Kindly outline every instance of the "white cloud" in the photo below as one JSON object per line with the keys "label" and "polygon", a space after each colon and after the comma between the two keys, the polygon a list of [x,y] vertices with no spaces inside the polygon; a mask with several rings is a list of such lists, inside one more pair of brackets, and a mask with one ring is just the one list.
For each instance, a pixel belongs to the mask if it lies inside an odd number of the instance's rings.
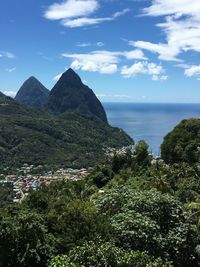
{"label": "white cloud", "polygon": [[13,59],[16,57],[13,53],[5,51],[0,51],[0,58],[4,58]]}
{"label": "white cloud", "polygon": [[[200,65],[195,65],[191,66],[185,70],[185,74],[187,77],[198,76],[200,76]],[[199,78],[200,78],[200,77],[197,77]]]}
{"label": "white cloud", "polygon": [[47,19],[53,20],[68,19],[72,18],[79,17],[87,16],[91,14],[97,10],[99,6],[98,1],[94,0],[67,0],[69,1],[64,1],[61,3],[55,3],[49,6],[44,15]]}
{"label": "white cloud", "polygon": [[133,96],[125,94],[97,94],[97,97],[103,101],[109,101],[109,102],[114,100],[114,101],[118,102],[121,101],[130,102],[134,101],[139,102],[143,101],[142,102],[147,99],[147,97],[143,95],[139,96]]}
{"label": "white cloud", "polygon": [[153,81],[164,81],[168,80],[168,76],[166,75],[159,76],[157,75],[153,75],[152,78]]}
{"label": "white cloud", "polygon": [[100,73],[105,74],[111,74],[116,73],[118,69],[116,64],[109,64],[111,65],[101,67],[100,72]]}
{"label": "white cloud", "polygon": [[197,80],[200,80],[200,65],[196,65],[182,64],[178,64],[174,66],[185,69],[184,74],[187,77],[197,77]]}
{"label": "white cloud", "polygon": [[159,55],[159,59],[171,61],[178,60],[178,56],[182,53],[186,51],[191,51],[200,52],[200,0],[152,0],[152,3],[150,7],[143,9],[143,14],[149,16],[159,17],[160,16],[164,16],[164,22],[157,24],[157,26],[163,31],[166,36],[166,43],[154,43],[141,41],[131,42],[135,47],[148,50]]}
{"label": "white cloud", "polygon": [[176,64],[175,67],[177,67],[181,68],[186,69],[191,67],[191,65],[183,63],[178,63],[180,64]]}
{"label": "white cloud", "polygon": [[79,47],[87,47],[91,46],[91,43],[77,43],[76,46]]}
{"label": "white cloud", "polygon": [[168,80],[169,77],[166,75],[162,75],[160,78],[161,81],[165,81]]}
{"label": "white cloud", "polygon": [[73,28],[87,26],[96,25],[102,23],[106,21],[110,21],[114,19],[110,17],[100,18],[95,18],[81,17],[83,18],[78,18],[70,20],[66,19],[68,20],[63,20],[62,23],[63,26]]}
{"label": "white cloud", "polygon": [[150,52],[159,54],[158,58],[161,60],[172,61],[181,61],[181,60],[176,58],[176,57],[179,52],[178,48],[174,46],[170,46],[166,44],[156,44],[149,42],[139,41],[133,42],[135,41],[130,41],[129,44],[135,47],[146,50],[150,51]]}
{"label": "white cloud", "polygon": [[[71,67],[76,70],[80,69],[84,71],[97,72],[105,74],[111,74],[116,73],[118,69],[118,65],[121,60],[125,58],[129,60],[137,59],[138,60],[147,60],[147,59],[144,55],[144,54],[141,50],[137,49],[138,50],[120,52],[120,51],[113,52],[104,50],[98,51],[93,51],[89,53],[81,54],[70,54],[66,53],[62,54],[62,56],[67,58],[72,59]],[[151,66],[150,64],[149,67]]]}
{"label": "white cloud", "polygon": [[90,17],[94,12],[98,10],[100,6],[97,0],[65,0],[64,2],[60,3],[55,3],[49,6],[45,12],[44,17],[50,20],[61,20],[61,23],[63,26],[73,28],[86,26],[95,25],[102,23],[106,21],[110,21],[114,20],[130,11],[129,9],[125,9],[121,11],[119,11],[108,17]]}
{"label": "white cloud", "polygon": [[3,91],[3,95],[4,94],[7,96],[14,98],[16,96],[16,92],[12,91]]}
{"label": "white cloud", "polygon": [[140,62],[133,64],[131,67],[125,66],[124,65],[121,71],[121,74],[125,77],[129,78],[130,77],[135,76],[139,74],[144,74],[146,73],[146,69],[144,65],[144,62]]}
{"label": "white cloud", "polygon": [[101,47],[105,45],[103,42],[97,42],[97,44],[95,44],[99,47]]}
{"label": "white cloud", "polygon": [[76,70],[80,69],[84,71],[97,72],[105,74],[111,74],[116,72],[117,70],[117,64],[119,61],[118,54],[113,52],[105,51],[94,51],[88,54],[66,54],[66,53],[61,56],[72,59],[71,67]]}
{"label": "white cloud", "polygon": [[92,43],[88,42],[89,43],[77,43],[76,46],[79,47],[83,47],[81,48],[93,46],[102,47],[105,45],[103,42]]}
{"label": "white cloud", "polygon": [[162,66],[161,65],[157,65],[154,63],[148,63],[147,66],[148,74],[153,75],[159,75],[164,72],[164,70]]}
{"label": "white cloud", "polygon": [[160,78],[156,75],[153,75],[152,78],[153,81],[158,81],[159,79]]}
{"label": "white cloud", "polygon": [[54,78],[53,76],[53,81],[56,81],[57,82],[61,77],[63,73],[61,73],[57,74]]}
{"label": "white cloud", "polygon": [[119,11],[113,14],[113,17],[116,18],[117,18],[126,14],[131,11],[130,10],[130,9],[127,8],[121,11]]}
{"label": "white cloud", "polygon": [[6,71],[10,73],[14,72],[16,70],[15,66],[14,68],[7,68]]}
{"label": "white cloud", "polygon": [[191,14],[198,17],[200,16],[200,4],[199,0],[152,0],[153,4],[149,7],[144,9],[143,12],[151,16],[156,16],[169,15],[173,14],[177,16],[178,17],[182,15],[191,15]]}
{"label": "white cloud", "polygon": [[112,16],[108,17],[100,17],[95,18],[87,17],[80,17],[72,19],[63,19],[62,21],[62,25],[68,27],[73,28],[87,26],[96,25],[102,23],[106,21],[112,21],[119,17],[125,15],[128,11],[129,13],[129,9],[124,9],[124,10],[114,13]]}
{"label": "white cloud", "polygon": [[122,98],[126,99],[130,99],[134,97],[128,95],[122,94],[97,94],[97,97],[102,98],[121,98],[124,99]]}
{"label": "white cloud", "polygon": [[123,66],[121,72],[122,76],[123,76],[126,78],[134,77],[138,75],[148,75],[152,76],[152,80],[156,81],[159,80],[167,80],[168,77],[163,75],[162,75],[165,71],[163,67],[154,63],[150,63],[146,61],[140,61],[136,63],[129,67],[127,66]]}
{"label": "white cloud", "polygon": [[139,49],[135,49],[135,50],[124,52],[124,56],[128,59],[130,60],[132,59],[136,59],[147,60],[147,59],[144,55],[143,51]]}

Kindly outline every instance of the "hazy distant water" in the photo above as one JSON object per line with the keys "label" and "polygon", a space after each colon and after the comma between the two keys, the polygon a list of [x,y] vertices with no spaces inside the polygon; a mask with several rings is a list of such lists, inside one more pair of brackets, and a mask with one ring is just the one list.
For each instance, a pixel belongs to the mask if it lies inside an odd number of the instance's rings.
{"label": "hazy distant water", "polygon": [[144,140],[149,144],[150,149],[155,155],[159,154],[160,150],[159,148],[164,136],[174,128],[178,123],[184,119],[190,118],[192,117],[196,118],[200,118],[200,104],[161,104],[127,103],[103,103],[107,113],[109,123],[113,126],[119,127],[125,130],[135,141]]}

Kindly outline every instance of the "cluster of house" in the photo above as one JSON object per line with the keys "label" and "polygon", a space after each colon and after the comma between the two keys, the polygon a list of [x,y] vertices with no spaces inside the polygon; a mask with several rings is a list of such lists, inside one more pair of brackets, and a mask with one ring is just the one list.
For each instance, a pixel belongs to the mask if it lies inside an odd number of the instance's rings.
{"label": "cluster of house", "polygon": [[40,174],[33,174],[35,169],[39,169],[37,168],[41,166],[35,167],[33,165],[29,166],[25,164],[23,167],[17,170],[16,174],[9,175],[3,176],[5,175],[0,175],[0,184],[7,187],[12,193],[14,202],[21,202],[25,196],[26,196],[31,192],[36,190],[40,187],[49,185],[52,182],[58,180],[64,180],[62,179],[68,180],[79,181],[77,180],[83,179],[89,174],[90,170],[84,169],[73,169],[69,168],[65,169],[60,169],[56,171],[50,171]]}

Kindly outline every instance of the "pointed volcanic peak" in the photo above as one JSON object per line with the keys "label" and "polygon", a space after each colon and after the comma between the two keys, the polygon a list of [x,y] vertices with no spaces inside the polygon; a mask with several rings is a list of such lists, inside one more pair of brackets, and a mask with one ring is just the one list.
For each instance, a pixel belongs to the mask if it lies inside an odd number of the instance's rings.
{"label": "pointed volcanic peak", "polygon": [[27,80],[26,80],[19,90],[15,98],[16,101],[22,104],[23,104],[37,108],[40,108],[44,106],[44,105],[47,101],[49,94],[49,90],[45,87],[43,86],[41,82],[36,79],[36,78],[32,76]]}
{"label": "pointed volcanic peak", "polygon": [[92,115],[97,117],[107,123],[107,119],[105,111],[101,103],[96,96],[92,90],[87,86],[82,83],[81,79],[75,71],[70,68],[66,72],[62,74],[61,78],[59,80],[53,88],[50,94],[46,105],[48,110],[49,111],[55,114],[59,114],[67,112],[75,112],[79,113],[83,115]]}
{"label": "pointed volcanic peak", "polygon": [[73,69],[69,68],[66,72],[64,72],[58,82],[59,85],[63,85],[67,84],[73,86],[81,86],[82,84],[81,78],[79,76]]}

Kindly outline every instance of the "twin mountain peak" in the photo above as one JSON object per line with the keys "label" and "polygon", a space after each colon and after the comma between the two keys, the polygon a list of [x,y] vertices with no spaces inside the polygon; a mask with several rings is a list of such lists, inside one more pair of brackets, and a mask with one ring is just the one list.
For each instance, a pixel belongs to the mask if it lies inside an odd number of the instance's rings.
{"label": "twin mountain peak", "polygon": [[103,121],[107,123],[107,119],[105,111],[101,103],[96,96],[92,90],[81,81],[81,79],[76,72],[70,68],[65,72],[62,75],[51,91],[46,88],[33,76],[26,80],[22,86],[19,90],[15,98],[17,102],[37,108],[43,108],[54,114],[59,114],[67,112],[75,112],[84,115],[91,116],[95,116],[99,118]]}

